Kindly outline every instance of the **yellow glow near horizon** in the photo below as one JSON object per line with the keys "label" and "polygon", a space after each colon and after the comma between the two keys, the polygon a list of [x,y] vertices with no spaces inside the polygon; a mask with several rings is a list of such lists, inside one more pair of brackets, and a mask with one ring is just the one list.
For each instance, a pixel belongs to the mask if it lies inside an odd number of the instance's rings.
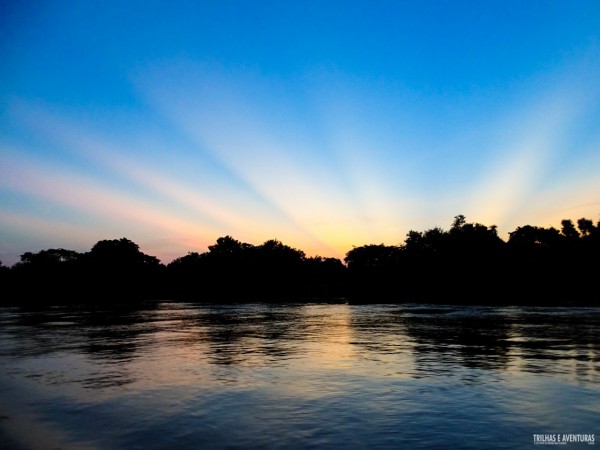
{"label": "yellow glow near horizon", "polygon": [[[439,141],[427,139],[428,127],[415,131],[412,140],[401,135],[377,136],[379,121],[391,129],[396,122],[385,115],[392,110],[405,118],[409,112],[403,99],[384,105],[370,121],[360,103],[370,92],[343,99],[344,90],[331,93],[324,101],[318,88],[309,96],[316,116],[307,123],[318,126],[313,134],[277,94],[286,93],[256,78],[244,82],[242,77],[224,78],[208,67],[191,70],[180,84],[169,70],[134,79],[139,94],[169,131],[155,144],[143,127],[114,131],[39,104],[15,102],[11,117],[24,125],[37,140],[14,149],[2,148],[0,188],[29,202],[46,205],[85,223],[94,223],[100,240],[110,233],[140,241],[146,251],[167,262],[190,251],[203,251],[224,234],[255,245],[274,238],[313,255],[342,257],[354,246],[370,244],[401,244],[410,229],[447,228],[456,214],[465,214],[468,221],[498,225],[501,237],[520,225],[560,226],[560,219],[598,218],[600,191],[598,176],[600,141],[586,137],[586,148],[566,147],[575,125],[593,106],[600,93],[591,83],[550,82],[489,122],[482,122],[485,137],[465,142],[486,156],[462,172],[470,153],[454,143],[452,148],[464,152],[437,162]],[[65,243],[64,235],[74,234],[77,225],[49,214],[40,214],[39,221],[48,225],[43,234]],[[35,214],[19,212],[20,206],[12,205],[0,219],[9,228]],[[33,237],[44,225],[23,227]],[[571,163],[563,146],[579,153]],[[172,148],[169,139],[184,142],[184,148]],[[465,178],[457,180],[453,173],[464,173]],[[556,168],[561,159],[570,163]],[[49,148],[38,149],[41,141]],[[177,162],[171,166],[169,155]]]}

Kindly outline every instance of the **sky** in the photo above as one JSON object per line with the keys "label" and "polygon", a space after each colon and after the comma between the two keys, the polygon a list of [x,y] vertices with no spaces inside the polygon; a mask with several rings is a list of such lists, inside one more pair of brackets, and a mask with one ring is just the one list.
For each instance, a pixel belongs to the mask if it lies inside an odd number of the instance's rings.
{"label": "sky", "polygon": [[23,252],[57,248],[87,251],[99,240],[126,237],[166,263],[191,251],[203,252],[223,235],[256,245],[273,238],[313,255],[341,257],[355,245],[403,243],[408,231],[450,226],[453,217],[463,213],[469,221],[498,226],[501,238],[522,224],[560,227],[560,219],[600,218],[600,1],[424,1],[147,1],[0,1],[0,261],[12,266]]}

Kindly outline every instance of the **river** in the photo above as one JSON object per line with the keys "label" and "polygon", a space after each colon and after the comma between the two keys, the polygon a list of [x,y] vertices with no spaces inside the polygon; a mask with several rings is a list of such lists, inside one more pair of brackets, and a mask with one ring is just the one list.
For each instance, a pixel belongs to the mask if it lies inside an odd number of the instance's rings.
{"label": "river", "polygon": [[508,448],[540,448],[566,436],[571,441],[560,448],[589,447],[589,440],[600,437],[600,308],[489,307],[424,305],[274,304],[215,305],[172,302],[158,302],[118,307],[63,306],[43,308],[0,307],[0,447],[19,449],[158,449],[183,448],[247,449]]}

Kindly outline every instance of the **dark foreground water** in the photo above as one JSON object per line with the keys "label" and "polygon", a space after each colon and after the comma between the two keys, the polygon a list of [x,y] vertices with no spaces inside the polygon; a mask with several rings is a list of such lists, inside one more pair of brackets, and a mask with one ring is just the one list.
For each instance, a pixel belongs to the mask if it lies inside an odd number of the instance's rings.
{"label": "dark foreground water", "polygon": [[[545,448],[548,444],[534,445],[534,434],[551,435],[575,434],[600,436],[600,308],[474,307],[411,305],[404,306],[327,304],[301,305],[201,305],[165,302],[126,308],[102,309],[59,307],[43,310],[0,308],[0,447],[48,449],[261,448],[305,449],[310,448]],[[588,443],[569,443],[559,448],[590,448]]]}

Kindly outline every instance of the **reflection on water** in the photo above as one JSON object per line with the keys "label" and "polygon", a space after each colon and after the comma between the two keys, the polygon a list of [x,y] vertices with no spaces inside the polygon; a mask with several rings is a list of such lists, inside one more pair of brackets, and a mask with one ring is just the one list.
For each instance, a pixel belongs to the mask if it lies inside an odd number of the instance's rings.
{"label": "reflection on water", "polygon": [[521,448],[533,445],[532,434],[575,433],[600,434],[600,308],[546,308],[407,305],[285,304],[202,305],[164,302],[109,309],[58,307],[41,310],[0,308],[0,439],[17,448],[379,448],[400,447]]}

